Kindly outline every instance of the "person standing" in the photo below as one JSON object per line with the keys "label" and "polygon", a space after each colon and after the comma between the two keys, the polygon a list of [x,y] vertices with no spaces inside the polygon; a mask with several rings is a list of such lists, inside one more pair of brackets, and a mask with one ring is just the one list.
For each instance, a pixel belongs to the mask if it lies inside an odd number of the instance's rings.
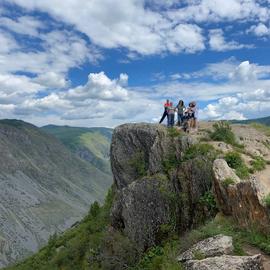
{"label": "person standing", "polygon": [[184,116],[184,112],[186,108],[184,104],[183,100],[180,100],[178,103],[178,104],[176,108],[177,108],[177,112],[178,120],[177,125],[180,126],[183,124]]}
{"label": "person standing", "polygon": [[167,99],[164,105],[164,112],[159,122],[160,125],[164,120],[167,116],[167,126],[168,124],[168,108],[170,105],[170,101]]}
{"label": "person standing", "polygon": [[167,110],[168,112],[168,127],[173,127],[174,125],[174,120],[176,108],[174,107],[172,102],[170,102],[170,105]]}

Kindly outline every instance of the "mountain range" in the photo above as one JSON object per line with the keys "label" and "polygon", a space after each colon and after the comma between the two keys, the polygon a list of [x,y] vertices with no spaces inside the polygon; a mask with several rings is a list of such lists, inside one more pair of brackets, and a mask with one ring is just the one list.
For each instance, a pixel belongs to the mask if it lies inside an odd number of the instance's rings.
{"label": "mountain range", "polygon": [[[46,243],[50,235],[56,232],[59,233],[68,228],[83,217],[87,212],[91,203],[95,201],[102,202],[106,193],[112,182],[112,178],[109,167],[109,160],[110,130],[97,129],[75,136],[76,130],[71,128],[50,126],[39,128],[31,124],[17,120],[0,120],[0,127],[0,245],[0,266],[4,266],[33,253]],[[82,149],[89,154],[89,160],[80,158]],[[58,133],[56,137],[47,133]],[[62,142],[57,137],[61,137]]]}

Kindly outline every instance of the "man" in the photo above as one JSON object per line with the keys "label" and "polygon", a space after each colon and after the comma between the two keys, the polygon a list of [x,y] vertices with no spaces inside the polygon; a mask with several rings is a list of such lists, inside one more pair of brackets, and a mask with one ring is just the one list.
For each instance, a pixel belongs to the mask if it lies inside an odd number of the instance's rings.
{"label": "man", "polygon": [[161,119],[160,119],[159,123],[161,124],[166,117],[167,117],[167,121],[168,119],[168,107],[170,106],[170,102],[167,98],[165,105],[164,103],[164,112]]}

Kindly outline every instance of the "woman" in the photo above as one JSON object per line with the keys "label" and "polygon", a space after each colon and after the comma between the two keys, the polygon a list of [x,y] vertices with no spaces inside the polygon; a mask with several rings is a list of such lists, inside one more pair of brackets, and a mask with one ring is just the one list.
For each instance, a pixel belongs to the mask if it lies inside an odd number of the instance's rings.
{"label": "woman", "polygon": [[180,100],[176,108],[177,108],[178,114],[178,123],[177,121],[178,126],[181,126],[183,124],[184,116],[184,112],[186,108],[184,104],[183,100]]}
{"label": "woman", "polygon": [[168,112],[168,127],[173,127],[174,125],[174,119],[176,108],[174,107],[172,102],[170,102],[170,105],[167,110]]}
{"label": "woman", "polygon": [[164,105],[164,112],[159,122],[160,125],[167,116],[167,126],[168,124],[168,111],[167,110],[170,105],[170,101],[167,99]]}

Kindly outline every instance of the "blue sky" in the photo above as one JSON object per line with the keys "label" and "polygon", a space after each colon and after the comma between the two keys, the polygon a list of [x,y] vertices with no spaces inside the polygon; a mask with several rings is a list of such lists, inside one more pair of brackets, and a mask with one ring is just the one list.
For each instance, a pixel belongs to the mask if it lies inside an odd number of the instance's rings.
{"label": "blue sky", "polygon": [[0,117],[22,119],[40,126],[51,123],[79,126],[114,126],[126,122],[137,122],[141,121],[156,122],[162,113],[162,104],[168,97],[175,103],[180,99],[187,101],[196,100],[199,105],[199,118],[204,119],[242,119],[269,116],[270,101],[270,0],[264,0],[161,0],[71,0],[67,1],[47,0],[0,0]]}

